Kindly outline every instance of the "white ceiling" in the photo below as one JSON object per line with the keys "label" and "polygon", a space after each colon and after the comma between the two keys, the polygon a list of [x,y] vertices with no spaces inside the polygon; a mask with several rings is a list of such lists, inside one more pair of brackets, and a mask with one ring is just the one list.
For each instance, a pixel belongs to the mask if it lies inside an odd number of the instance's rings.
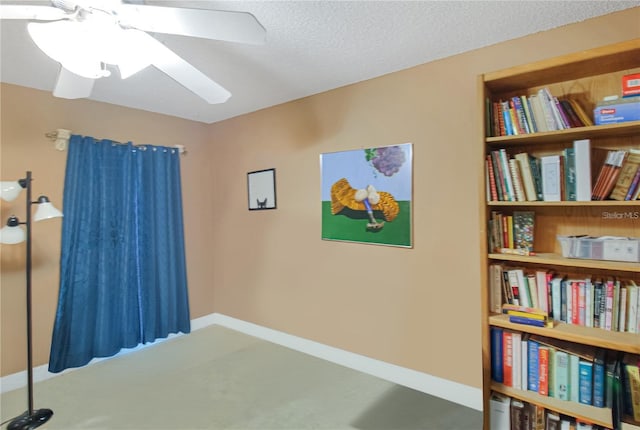
{"label": "white ceiling", "polygon": [[[117,73],[97,81],[90,99],[160,113],[206,123],[211,123],[456,54],[639,5],[640,1],[315,1],[150,1],[146,4],[207,9],[250,11],[267,30],[267,42],[263,47],[159,34],[154,35],[170,48],[232,93],[231,99],[224,104],[210,105],[151,66],[126,80],[120,80]],[[44,55],[33,43],[27,33],[25,21],[0,21],[0,81],[48,91],[53,89],[59,65]],[[18,4],[21,0],[2,0],[2,3]]]}

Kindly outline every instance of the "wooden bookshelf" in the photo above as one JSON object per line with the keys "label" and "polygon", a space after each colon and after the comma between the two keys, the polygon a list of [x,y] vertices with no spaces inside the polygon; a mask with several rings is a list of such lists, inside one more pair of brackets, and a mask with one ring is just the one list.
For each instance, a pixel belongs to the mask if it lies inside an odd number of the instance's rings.
{"label": "wooden bookshelf", "polygon": [[[490,265],[496,264],[533,271],[543,269],[568,276],[581,276],[586,275],[631,280],[640,286],[640,263],[563,258],[557,235],[574,235],[640,237],[640,200],[630,201],[491,201],[490,196],[483,195],[480,204],[482,217],[481,245],[484,258],[481,283],[483,368],[484,428],[489,429],[489,398],[493,391],[611,429],[613,425],[612,410],[557,399],[526,390],[515,389],[491,380],[491,327],[544,336],[621,353],[640,354],[640,334],[614,331],[559,322],[555,322],[553,329],[511,323],[506,315],[493,313],[490,308]],[[620,95],[621,76],[640,72],[640,39],[628,41],[481,75],[478,80],[478,107],[486,114],[487,101],[507,100],[513,96],[534,95],[543,87],[547,87],[553,96],[578,100],[586,112],[591,115],[596,104],[606,96],[614,94]],[[540,132],[507,136],[491,136],[487,128],[493,124],[484,117],[481,124],[482,134],[483,156],[504,148],[510,156],[523,151],[536,156],[559,154],[577,140],[590,139],[592,148],[617,149],[640,148],[640,120],[615,124],[569,128],[564,130]],[[536,218],[534,248],[536,255],[501,254],[489,251],[488,224],[493,211],[509,214],[520,210],[534,211]],[[623,428],[638,425],[628,417],[624,417]]]}

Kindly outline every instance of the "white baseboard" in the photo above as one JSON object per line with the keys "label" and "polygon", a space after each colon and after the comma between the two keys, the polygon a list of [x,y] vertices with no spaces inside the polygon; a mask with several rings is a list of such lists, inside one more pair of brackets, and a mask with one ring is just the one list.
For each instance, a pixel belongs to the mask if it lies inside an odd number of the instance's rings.
{"label": "white baseboard", "polygon": [[482,390],[417,371],[381,361],[302,338],[233,318],[222,314],[214,313],[213,318],[214,323],[301,352],[404,386],[477,410],[482,411]]}
{"label": "white baseboard", "polygon": [[[381,361],[271,329],[221,314],[215,313],[191,321],[191,331],[197,330],[215,324],[265,340],[334,363],[404,386],[477,410],[482,411],[482,389],[472,387],[392,364]],[[24,387],[27,379],[27,372],[23,371],[0,378],[0,392],[3,393]],[[33,374],[34,382],[39,382],[82,368],[68,369],[59,373],[48,372],[48,364],[33,368]],[[87,365],[144,348],[147,344],[131,349],[124,350],[112,357],[95,359]],[[172,335],[168,338],[176,336],[181,335]]]}

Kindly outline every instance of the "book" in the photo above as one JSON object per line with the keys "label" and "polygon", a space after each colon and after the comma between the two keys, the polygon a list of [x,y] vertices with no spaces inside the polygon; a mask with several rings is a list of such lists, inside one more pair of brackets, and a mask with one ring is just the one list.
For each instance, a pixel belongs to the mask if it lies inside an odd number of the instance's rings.
{"label": "book", "polygon": [[635,421],[640,421],[640,371],[639,367],[640,363],[640,357],[630,354],[625,354],[623,360],[623,380],[629,394],[625,400],[630,406],[630,414]]}
{"label": "book", "polygon": [[554,381],[554,388],[555,398],[562,400],[569,400],[569,385],[570,381],[569,358],[569,353],[559,350],[555,352],[554,359],[554,372],[555,376]]}
{"label": "book", "polygon": [[544,201],[561,201],[561,185],[560,162],[560,155],[550,155],[546,156],[540,157],[543,198]]}
{"label": "book", "polygon": [[610,199],[622,201],[625,200],[628,192],[638,171],[640,171],[640,150],[631,149],[622,166],[621,167],[617,180],[610,194]]}
{"label": "book", "polygon": [[542,108],[538,93],[533,95],[529,96],[529,99],[533,113],[533,117],[535,118],[537,131],[542,132],[549,131],[546,121],[544,112]]}
{"label": "book", "polygon": [[575,152],[573,147],[563,149],[563,155],[562,159],[564,163],[564,181],[566,196],[565,200],[570,201],[576,201],[576,183],[575,160]]}
{"label": "book", "polygon": [[510,315],[508,320],[513,323],[526,325],[538,327],[550,327],[550,323],[546,321],[532,318]]}
{"label": "book", "polygon": [[591,144],[589,139],[583,139],[572,142],[575,156],[575,165],[576,201],[591,201],[591,196],[592,185],[591,180],[592,176],[591,169]]}
{"label": "book", "polygon": [[593,390],[593,363],[585,360],[579,360],[579,403],[589,405],[593,404],[592,398]]}
{"label": "book", "polygon": [[627,157],[628,152],[624,150],[614,151],[609,164],[607,172],[603,179],[601,188],[600,188],[595,200],[604,200],[608,198],[614,187],[620,172],[622,166]]}
{"label": "book", "polygon": [[605,407],[605,351],[601,349],[598,349],[594,358],[592,370],[593,370],[592,401],[593,406],[600,407]]}
{"label": "book", "polygon": [[640,293],[636,284],[632,284],[627,287],[629,291],[629,298],[628,296],[629,305],[627,314],[627,332],[632,333],[638,333],[638,305],[639,297]]}
{"label": "book", "polygon": [[499,151],[491,151],[490,155],[491,155],[493,170],[494,168],[494,174],[496,186],[496,190],[500,201],[508,201],[509,199],[506,189],[506,185],[502,170],[502,165],[500,157]]}
{"label": "book", "polygon": [[541,171],[540,164],[540,159],[534,156],[529,155],[529,159],[531,168],[532,175],[534,180],[534,184],[536,189],[537,198],[538,202],[543,200],[543,192]]}
{"label": "book", "polygon": [[511,398],[510,405],[510,430],[529,430],[524,427],[524,411],[525,407],[524,402],[514,398]]}
{"label": "book", "polygon": [[489,266],[490,274],[490,308],[492,312],[498,313],[502,313],[502,306],[503,302],[502,295],[502,273],[503,267],[498,264],[493,264]]}
{"label": "book", "polygon": [[538,201],[536,187],[531,167],[530,157],[528,153],[519,153],[514,155],[514,159],[518,162],[524,188],[526,200],[529,201]]}
{"label": "book", "polygon": [[524,186],[520,170],[518,161],[516,159],[512,158],[508,160],[511,177],[514,188],[516,199],[516,201],[526,201]]}
{"label": "book", "polygon": [[503,329],[491,325],[490,330],[491,358],[491,379],[499,383],[503,383]]}
{"label": "book", "polygon": [[625,197],[625,200],[636,200],[638,197],[640,193],[640,168],[639,168],[635,175],[633,180]]}
{"label": "book", "polygon": [[538,361],[539,366],[538,371],[538,393],[544,396],[548,396],[549,392],[549,383],[548,379],[549,375],[549,347],[545,345],[540,344],[538,348],[538,354],[539,352]]}
{"label": "book", "polygon": [[591,118],[584,110],[578,101],[574,99],[568,99],[569,103],[570,103],[574,110],[574,111],[580,119],[584,126],[593,126],[594,124],[593,120]]}
{"label": "book", "polygon": [[513,214],[514,236],[514,245],[516,249],[523,249],[529,251],[534,251],[534,238],[535,216],[535,212],[531,211],[514,211]]}
{"label": "book", "polygon": [[528,123],[530,133],[534,133],[538,131],[535,119],[533,115],[532,106],[531,108],[531,103],[527,95],[521,95],[521,101],[525,112],[525,116]]}
{"label": "book", "polygon": [[546,413],[545,426],[545,430],[561,430],[560,423],[560,416],[554,412],[548,411]]}
{"label": "book", "polygon": [[492,392],[490,398],[490,409],[489,414],[490,430],[511,430],[510,405],[510,399],[508,396],[498,393]]}
{"label": "book", "polygon": [[488,181],[489,188],[489,192],[487,195],[489,201],[498,201],[500,200],[498,196],[496,179],[493,164],[493,160],[491,155],[487,155],[486,160],[486,170]]}
{"label": "book", "polygon": [[513,384],[513,349],[512,332],[507,330],[503,330],[503,361],[502,359],[503,367],[503,384],[512,388]]}
{"label": "book", "polygon": [[502,313],[507,313],[510,311],[518,311],[523,312],[528,314],[532,314],[544,316],[548,316],[548,313],[542,309],[522,306],[518,305],[504,303],[502,306]]}
{"label": "book", "polygon": [[580,357],[575,354],[569,353],[569,400],[575,402],[579,402],[579,363]]}
{"label": "book", "polygon": [[511,177],[509,165],[509,157],[505,149],[503,148],[498,150],[501,164],[502,171],[504,178],[506,193],[508,196],[508,201],[516,201],[516,197],[513,183]]}
{"label": "book", "polygon": [[592,200],[603,200],[599,197],[602,193],[603,188],[612,167],[610,167],[614,164],[617,152],[616,150],[607,150],[606,155],[598,171],[597,177],[593,185],[592,194]]}
{"label": "book", "polygon": [[562,126],[559,122],[558,115],[555,111],[555,103],[551,97],[548,89],[542,88],[538,92],[538,98],[540,102],[547,127],[548,131],[562,130]]}
{"label": "book", "polygon": [[530,391],[539,392],[539,343],[533,339],[529,338],[528,343],[528,378],[527,389]]}
{"label": "book", "polygon": [[512,351],[512,387],[516,389],[522,389],[522,382],[521,375],[522,377],[521,360],[521,347],[522,333],[518,331],[514,331],[511,333]]}
{"label": "book", "polygon": [[548,294],[547,290],[548,286],[547,279],[547,275],[551,276],[552,275],[545,270],[536,270],[535,274],[536,278],[536,283],[538,295],[538,305],[540,309],[548,314]]}

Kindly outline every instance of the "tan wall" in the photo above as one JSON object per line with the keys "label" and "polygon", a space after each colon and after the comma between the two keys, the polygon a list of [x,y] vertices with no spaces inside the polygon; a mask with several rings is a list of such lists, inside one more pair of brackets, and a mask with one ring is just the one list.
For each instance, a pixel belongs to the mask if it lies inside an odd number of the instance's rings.
{"label": "tan wall", "polygon": [[[68,128],[77,133],[140,143],[186,144],[189,152],[182,162],[188,269],[192,318],[217,312],[474,387],[481,387],[480,320],[478,281],[480,268],[478,208],[482,183],[476,78],[480,73],[640,36],[640,8],[634,9],[467,53],[208,126],[93,102],[57,100],[47,93],[2,84],[2,179],[20,177],[26,169],[34,170],[36,193],[45,193],[60,202],[66,153],[56,152],[42,134],[57,128]],[[414,143],[413,249],[321,241],[319,153],[402,143]],[[46,363],[57,296],[60,221],[50,221],[53,226],[35,226],[35,365]],[[2,376],[24,369],[23,273],[20,247],[2,246]],[[278,210],[257,212],[247,210],[246,172],[276,167]],[[25,209],[2,206],[2,220],[14,211],[20,216]]]}
{"label": "tan wall", "polygon": [[[166,145],[185,144],[189,152],[181,161],[186,240],[188,244],[188,269],[191,315],[196,317],[213,313],[212,268],[210,261],[203,262],[201,255],[206,253],[211,235],[210,214],[200,211],[200,202],[210,193],[205,152],[208,146],[207,129],[208,125],[87,100],[70,101],[52,97],[50,93],[2,83],[0,90],[1,114],[1,176],[4,181],[23,178],[27,169],[33,172],[33,197],[43,194],[47,195],[57,207],[62,209],[62,195],[67,152],[56,151],[54,144],[43,135],[58,128],[71,129],[74,133],[126,142]],[[52,330],[58,295],[61,219],[33,223],[33,305],[34,365],[41,365],[48,362]],[[1,353],[0,358],[1,376],[26,369],[25,245],[0,245],[1,254],[0,319]],[[24,192],[15,201],[1,203],[2,224],[13,213],[24,220],[26,196]]]}

